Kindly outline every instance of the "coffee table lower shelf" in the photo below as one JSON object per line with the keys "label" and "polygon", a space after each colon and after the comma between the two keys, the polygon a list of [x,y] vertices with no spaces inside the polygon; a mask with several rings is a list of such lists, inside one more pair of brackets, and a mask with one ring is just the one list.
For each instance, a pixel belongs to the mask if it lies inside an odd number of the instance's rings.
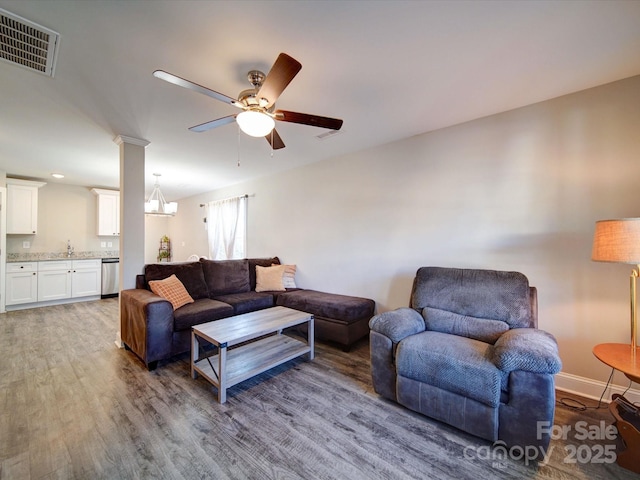
{"label": "coffee table lower shelf", "polygon": [[[192,364],[192,375],[195,379],[195,372],[199,373],[220,390],[229,388],[241,382],[295,358],[312,352],[312,346],[283,334],[276,334],[229,350],[221,349],[223,356],[222,363],[220,362],[219,353],[199,360]],[[220,364],[224,372],[223,376],[223,386],[220,381]]]}

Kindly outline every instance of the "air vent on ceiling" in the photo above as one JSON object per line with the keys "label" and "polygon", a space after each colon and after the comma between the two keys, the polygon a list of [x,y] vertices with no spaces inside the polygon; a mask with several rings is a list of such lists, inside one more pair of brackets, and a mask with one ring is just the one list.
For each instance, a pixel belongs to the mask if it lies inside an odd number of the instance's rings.
{"label": "air vent on ceiling", "polygon": [[19,65],[52,77],[54,74],[60,35],[55,32],[0,8],[0,59]]}

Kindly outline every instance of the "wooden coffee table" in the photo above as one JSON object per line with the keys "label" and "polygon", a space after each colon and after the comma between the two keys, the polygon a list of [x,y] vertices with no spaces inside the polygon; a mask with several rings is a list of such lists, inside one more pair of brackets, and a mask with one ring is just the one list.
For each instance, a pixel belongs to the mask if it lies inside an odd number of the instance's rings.
{"label": "wooden coffee table", "polygon": [[[191,374],[194,379],[200,374],[218,389],[218,400],[220,404],[226,402],[226,390],[232,386],[290,360],[308,353],[311,361],[314,357],[314,315],[284,307],[279,306],[197,325],[192,328]],[[303,323],[308,323],[307,343],[283,334],[281,330]],[[200,357],[200,343],[201,339],[217,347],[217,353]],[[234,348],[228,348],[239,344],[243,344]]]}

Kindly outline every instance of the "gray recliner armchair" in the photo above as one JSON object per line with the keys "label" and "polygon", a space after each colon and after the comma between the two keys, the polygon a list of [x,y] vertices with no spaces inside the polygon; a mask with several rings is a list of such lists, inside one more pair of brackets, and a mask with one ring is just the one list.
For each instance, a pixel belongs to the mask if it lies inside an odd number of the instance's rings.
{"label": "gray recliner armchair", "polygon": [[408,408],[487,440],[504,442],[508,446],[535,447],[541,456],[549,444],[549,428],[539,428],[539,424],[548,427],[553,424],[555,401],[554,375],[560,371],[561,365],[556,342],[553,336],[537,328],[537,290],[529,285],[527,277],[518,272],[430,267],[422,267],[417,272],[411,293],[410,308],[402,308],[374,316],[370,321],[370,348],[373,386],[377,393]]}

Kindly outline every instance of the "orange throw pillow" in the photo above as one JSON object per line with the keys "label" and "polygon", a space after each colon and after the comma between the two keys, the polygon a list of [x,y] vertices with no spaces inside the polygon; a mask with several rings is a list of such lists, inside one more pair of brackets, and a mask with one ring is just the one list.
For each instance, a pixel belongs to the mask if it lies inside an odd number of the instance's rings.
{"label": "orange throw pillow", "polygon": [[173,306],[174,311],[178,308],[186,304],[195,302],[189,294],[181,281],[177,278],[175,274],[173,274],[169,277],[163,280],[151,281],[150,280],[149,285],[153,293],[162,297],[169,301]]}

